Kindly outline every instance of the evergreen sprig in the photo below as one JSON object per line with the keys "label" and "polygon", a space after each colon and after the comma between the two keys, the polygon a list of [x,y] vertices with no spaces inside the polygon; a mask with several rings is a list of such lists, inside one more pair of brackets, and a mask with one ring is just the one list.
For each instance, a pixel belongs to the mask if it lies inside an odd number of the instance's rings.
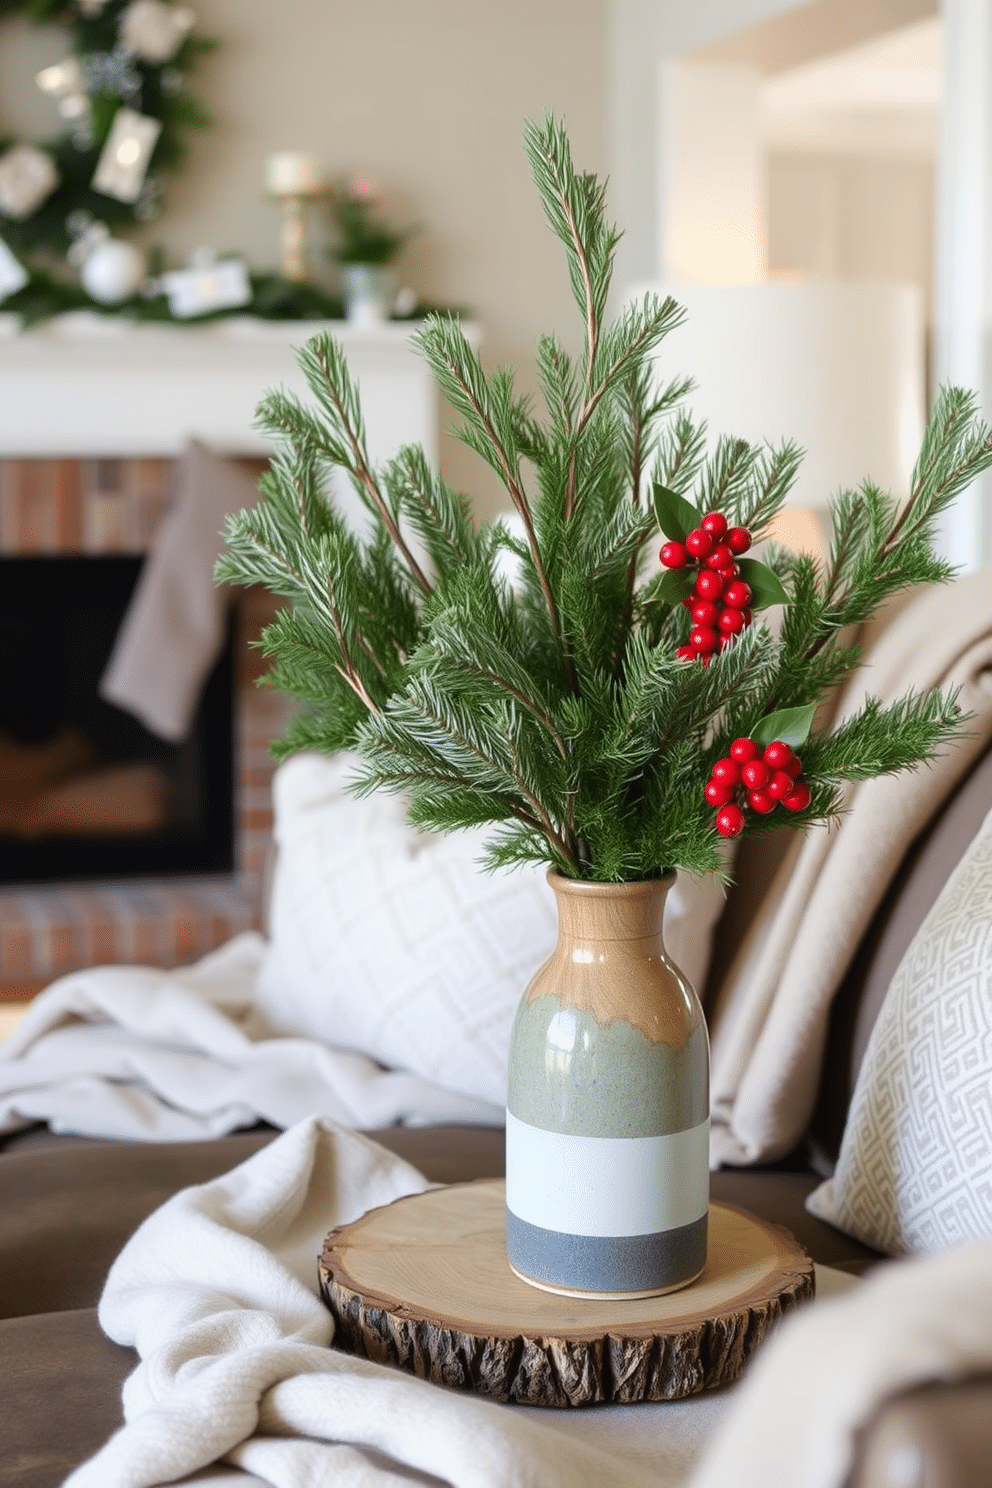
{"label": "evergreen sprig", "polygon": [[[318,334],[300,354],[313,404],[270,393],[258,416],[280,446],[255,507],[230,519],[219,578],[266,585],[289,602],[262,638],[273,665],[267,679],[305,704],[276,751],[354,749],[361,760],[356,790],[403,792],[415,824],[435,831],[488,825],[488,866],[541,861],[568,875],[602,881],[641,880],[677,866],[697,873],[721,873],[719,841],[702,791],[711,766],[735,738],[787,724],[799,737],[812,800],[785,823],[803,828],[840,812],[848,782],[914,766],[932,755],[960,726],[958,702],[939,693],[907,697],[888,707],[871,698],[832,732],[808,731],[816,707],[858,664],[851,631],[892,593],[950,575],[932,548],[936,518],[992,458],[992,439],[967,392],[942,389],[926,432],[908,501],[901,506],[869,483],[834,500],[832,551],[824,564],[767,547],[763,563],[746,570],[758,604],[784,605],[772,626],[757,619],[707,664],[678,655],[690,630],[682,576],[657,568],[657,511],[685,515],[717,508],[760,540],[789,494],[801,459],[795,444],[768,447],[725,436],[712,445],[684,406],[689,380],[658,385],[651,354],[683,317],[675,301],[649,296],[603,324],[617,233],[606,218],[602,183],[574,169],[564,129],[552,118],[526,128],[525,144],[547,218],[562,242],[584,336],[577,359],[551,334],[540,339],[536,360],[544,407],[539,417],[505,368],[488,374],[453,315],[428,316],[416,339],[444,394],[462,418],[461,437],[502,480],[517,525],[478,523],[466,496],[449,490],[418,448],[404,448],[379,469],[368,455],[358,392],[337,342]],[[364,530],[349,530],[333,503],[333,473],[350,480],[366,509]]]}

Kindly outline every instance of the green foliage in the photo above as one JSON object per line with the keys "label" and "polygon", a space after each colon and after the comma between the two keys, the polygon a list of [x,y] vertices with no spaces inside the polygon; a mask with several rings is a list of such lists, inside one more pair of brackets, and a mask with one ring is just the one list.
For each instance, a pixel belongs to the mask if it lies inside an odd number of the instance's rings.
{"label": "green foliage", "polygon": [[340,297],[327,294],[316,286],[287,280],[278,274],[250,274],[249,279],[252,296],[248,305],[211,311],[199,316],[176,319],[164,294],[147,297],[139,295],[124,303],[110,306],[95,301],[75,282],[36,268],[23,288],[4,298],[2,311],[16,313],[26,328],[53,316],[80,309],[104,316],[123,317],[138,323],[163,323],[188,326],[245,314],[268,320],[319,320],[344,318],[344,306]]}
{"label": "green foliage", "polygon": [[391,263],[412,233],[411,228],[395,229],[383,218],[377,184],[366,176],[357,176],[332,195],[331,202],[337,240],[331,256],[340,263],[383,265]]}
{"label": "green foliage", "polygon": [[813,725],[816,709],[815,705],[811,704],[804,707],[780,710],[766,714],[752,731],[751,737],[763,748],[775,741],[784,742],[797,751],[805,747]]}
{"label": "green foliage", "polygon": [[[653,349],[683,318],[675,301],[649,296],[603,325],[617,232],[606,220],[602,184],[574,170],[564,131],[552,118],[526,129],[526,147],[548,221],[562,242],[583,330],[583,352],[572,358],[553,334],[542,337],[536,356],[544,406],[538,413],[505,369],[487,373],[453,315],[428,316],[416,339],[441,388],[462,419],[461,437],[502,480],[517,526],[477,524],[466,496],[448,490],[418,449],[404,448],[380,469],[368,457],[358,395],[339,346],[323,333],[301,355],[313,403],[270,393],[258,415],[280,446],[256,507],[230,520],[220,578],[266,585],[290,602],[263,637],[274,666],[269,679],[305,704],[279,749],[352,749],[361,757],[357,790],[403,792],[414,823],[437,831],[487,825],[489,866],[544,861],[567,875],[602,881],[645,879],[676,865],[693,872],[720,873],[719,840],[702,790],[712,764],[742,734],[801,745],[811,805],[777,824],[804,827],[838,813],[844,781],[917,765],[948,739],[960,722],[954,698],[909,697],[886,709],[873,699],[830,735],[812,726],[818,705],[857,665],[847,634],[896,590],[949,576],[931,546],[936,517],[974,476],[992,463],[992,439],[966,393],[943,390],[927,431],[909,500],[902,508],[870,484],[837,498],[831,555],[825,565],[767,547],[763,562],[746,559],[742,572],[773,620],[757,619],[707,664],[678,656],[689,631],[685,575],[658,569],[659,530],[680,540],[712,508],[761,540],[794,481],[800,454],[792,443],[773,448],[724,437],[711,447],[683,405],[689,382],[659,388],[652,372]],[[334,504],[330,474],[353,485],[368,516],[360,535],[347,529]]]}

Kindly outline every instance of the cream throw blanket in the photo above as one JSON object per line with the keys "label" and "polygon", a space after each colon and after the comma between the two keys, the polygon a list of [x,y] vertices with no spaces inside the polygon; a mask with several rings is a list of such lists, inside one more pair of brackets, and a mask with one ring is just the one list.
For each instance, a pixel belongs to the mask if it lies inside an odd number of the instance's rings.
{"label": "cream throw blanket", "polygon": [[720,1488],[741,1481],[767,1488],[840,1488],[851,1457],[853,1433],[889,1394],[916,1381],[979,1373],[992,1366],[992,1241],[921,1261],[893,1263],[865,1285],[817,1267],[817,1293],[849,1292],[792,1315],[760,1353],[742,1386],[672,1403],[555,1412],[505,1406],[431,1384],[330,1349],[334,1324],[316,1293],[316,1258],[326,1231],[371,1207],[427,1187],[421,1174],[370,1140],[310,1117],[222,1178],[177,1194],[140,1227],[112,1267],[100,1306],[100,1323],[112,1339],[136,1348],[141,1360],[124,1389],[125,1425],[99,1453],[71,1476],[65,1488],[144,1488],[188,1479],[200,1485],[259,1484],[285,1488],[409,1488],[409,1483],[466,1488]]}
{"label": "cream throw blanket", "polygon": [[373,1142],[314,1117],[291,1129],[229,1174],[178,1194],[142,1224],[112,1267],[98,1313],[103,1328],[116,1342],[134,1346],[142,1359],[124,1389],[125,1427],[91,1460],[72,1475],[65,1488],[139,1488],[172,1482],[222,1459],[252,1475],[234,1482],[260,1482],[282,1488],[396,1488],[413,1483],[479,1488],[667,1488],[683,1482],[727,1404],[726,1391],[681,1404],[566,1412],[499,1406],[330,1349],[334,1322],[316,1293],[316,1259],[326,1232],[371,1207],[428,1187],[423,1175]]}
{"label": "cream throw blanket", "polygon": [[397,1123],[458,1122],[502,1125],[503,1108],[457,1093],[409,1071],[385,1069],[372,1058],[305,1037],[270,1037],[255,1010],[254,989],[265,947],[262,937],[249,931],[192,966],[172,972],[133,966],[99,967],[66,976],[38,996],[0,1052],[0,1134],[42,1120],[58,1131],[132,1140],[197,1140],[217,1136],[262,1119],[285,1128],[318,1111],[349,1126],[373,1128]]}
{"label": "cream throw blanket", "polygon": [[[918,1383],[987,1374],[992,1364],[992,1240],[983,1240],[923,1259],[887,1263],[850,1294],[792,1315],[759,1355],[691,1483],[691,1488],[725,1488],[740,1482],[762,1488],[842,1488],[851,1466],[855,1433],[886,1399]],[[922,1464],[914,1455],[912,1477],[896,1477],[906,1460],[890,1452],[888,1483],[922,1483]]]}
{"label": "cream throw blanket", "polygon": [[804,1134],[816,1100],[831,1001],[906,849],[992,736],[992,576],[987,569],[966,576],[953,585],[926,590],[891,623],[842,698],[837,720],[854,713],[871,694],[889,704],[912,690],[958,688],[961,709],[973,715],[963,738],[924,768],[851,785],[846,796],[847,813],[839,826],[816,828],[796,839],[762,901],[763,907],[715,999],[710,1015],[712,1050],[712,1165],[745,1165],[773,1159],[791,1150]]}

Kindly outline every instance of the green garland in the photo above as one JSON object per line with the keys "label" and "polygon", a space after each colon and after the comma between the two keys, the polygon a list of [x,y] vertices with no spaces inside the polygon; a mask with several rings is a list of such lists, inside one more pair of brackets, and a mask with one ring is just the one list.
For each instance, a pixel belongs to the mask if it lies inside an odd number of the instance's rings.
{"label": "green garland", "polygon": [[[0,313],[16,313],[24,329],[58,315],[84,310],[105,316],[125,317],[141,323],[166,323],[184,326],[195,326],[236,315],[247,315],[266,320],[318,321],[343,319],[345,313],[342,298],[325,292],[316,285],[290,281],[277,274],[250,273],[251,301],[235,309],[223,308],[192,317],[175,318],[164,294],[140,295],[119,304],[109,305],[97,303],[78,285],[41,270],[35,270],[25,287],[0,302]],[[418,307],[416,319],[429,312]]]}
{"label": "green garland", "polygon": [[[185,81],[200,57],[217,43],[188,31],[171,57],[163,62],[148,62],[119,44],[119,21],[131,0],[109,0],[100,9],[79,0],[0,0],[0,16],[24,12],[33,22],[65,25],[71,54],[83,64],[90,116],[83,126],[68,124],[56,138],[36,146],[52,158],[60,183],[30,216],[18,220],[0,214],[0,235],[31,272],[30,255],[41,252],[63,256],[73,241],[73,226],[91,218],[111,228],[140,224],[159,214],[164,174],[179,167],[185,156],[188,133],[211,122],[198,103],[185,89]],[[158,121],[162,128],[151,157],[144,191],[134,204],[94,191],[90,184],[115,114],[123,103]],[[0,125],[0,153],[20,141],[3,133]]]}
{"label": "green garland", "polygon": [[[81,64],[88,104],[84,119],[68,122],[57,137],[31,147],[49,154],[60,182],[29,216],[15,218],[0,212],[0,236],[31,276],[23,287],[0,301],[0,313],[15,313],[25,327],[60,314],[79,310],[149,322],[193,325],[238,314],[274,320],[319,320],[343,318],[342,298],[311,283],[295,283],[276,273],[250,275],[252,298],[248,304],[181,319],[174,316],[163,293],[141,294],[120,304],[100,304],[52,262],[63,259],[74,241],[91,222],[103,223],[110,231],[146,223],[161,212],[164,175],[183,164],[190,132],[207,126],[211,120],[184,86],[201,55],[216,48],[217,42],[188,30],[167,60],[152,63],[121,42],[121,18],[134,0],[0,0],[0,19],[20,12],[36,23],[55,23],[66,28],[69,53]],[[91,182],[117,110],[123,105],[157,121],[161,126],[138,201],[129,203],[92,189]],[[0,154],[22,142],[5,132],[0,122]],[[420,319],[435,307],[420,303],[411,314],[393,319]]]}

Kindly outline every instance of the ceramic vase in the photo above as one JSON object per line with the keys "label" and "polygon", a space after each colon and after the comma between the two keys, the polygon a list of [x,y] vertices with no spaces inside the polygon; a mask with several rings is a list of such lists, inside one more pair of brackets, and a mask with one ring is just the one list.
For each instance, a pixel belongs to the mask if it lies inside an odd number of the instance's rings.
{"label": "ceramic vase", "polygon": [[673,1291],[697,1278],[705,1265],[708,1215],[709,1045],[702,1009],[693,988],[665,953],[662,932],[664,902],[675,876],[626,884],[598,884],[568,879],[553,872],[547,876],[558,902],[558,940],[554,953],[528,985],[515,1018],[510,1048],[506,1145],[508,1261],[516,1274],[537,1287],[569,1295],[629,1298]]}
{"label": "ceramic vase", "polygon": [[346,263],[341,265],[342,288],[347,319],[357,325],[375,325],[388,320],[392,309],[394,294],[392,270],[386,265],[366,263]]}

